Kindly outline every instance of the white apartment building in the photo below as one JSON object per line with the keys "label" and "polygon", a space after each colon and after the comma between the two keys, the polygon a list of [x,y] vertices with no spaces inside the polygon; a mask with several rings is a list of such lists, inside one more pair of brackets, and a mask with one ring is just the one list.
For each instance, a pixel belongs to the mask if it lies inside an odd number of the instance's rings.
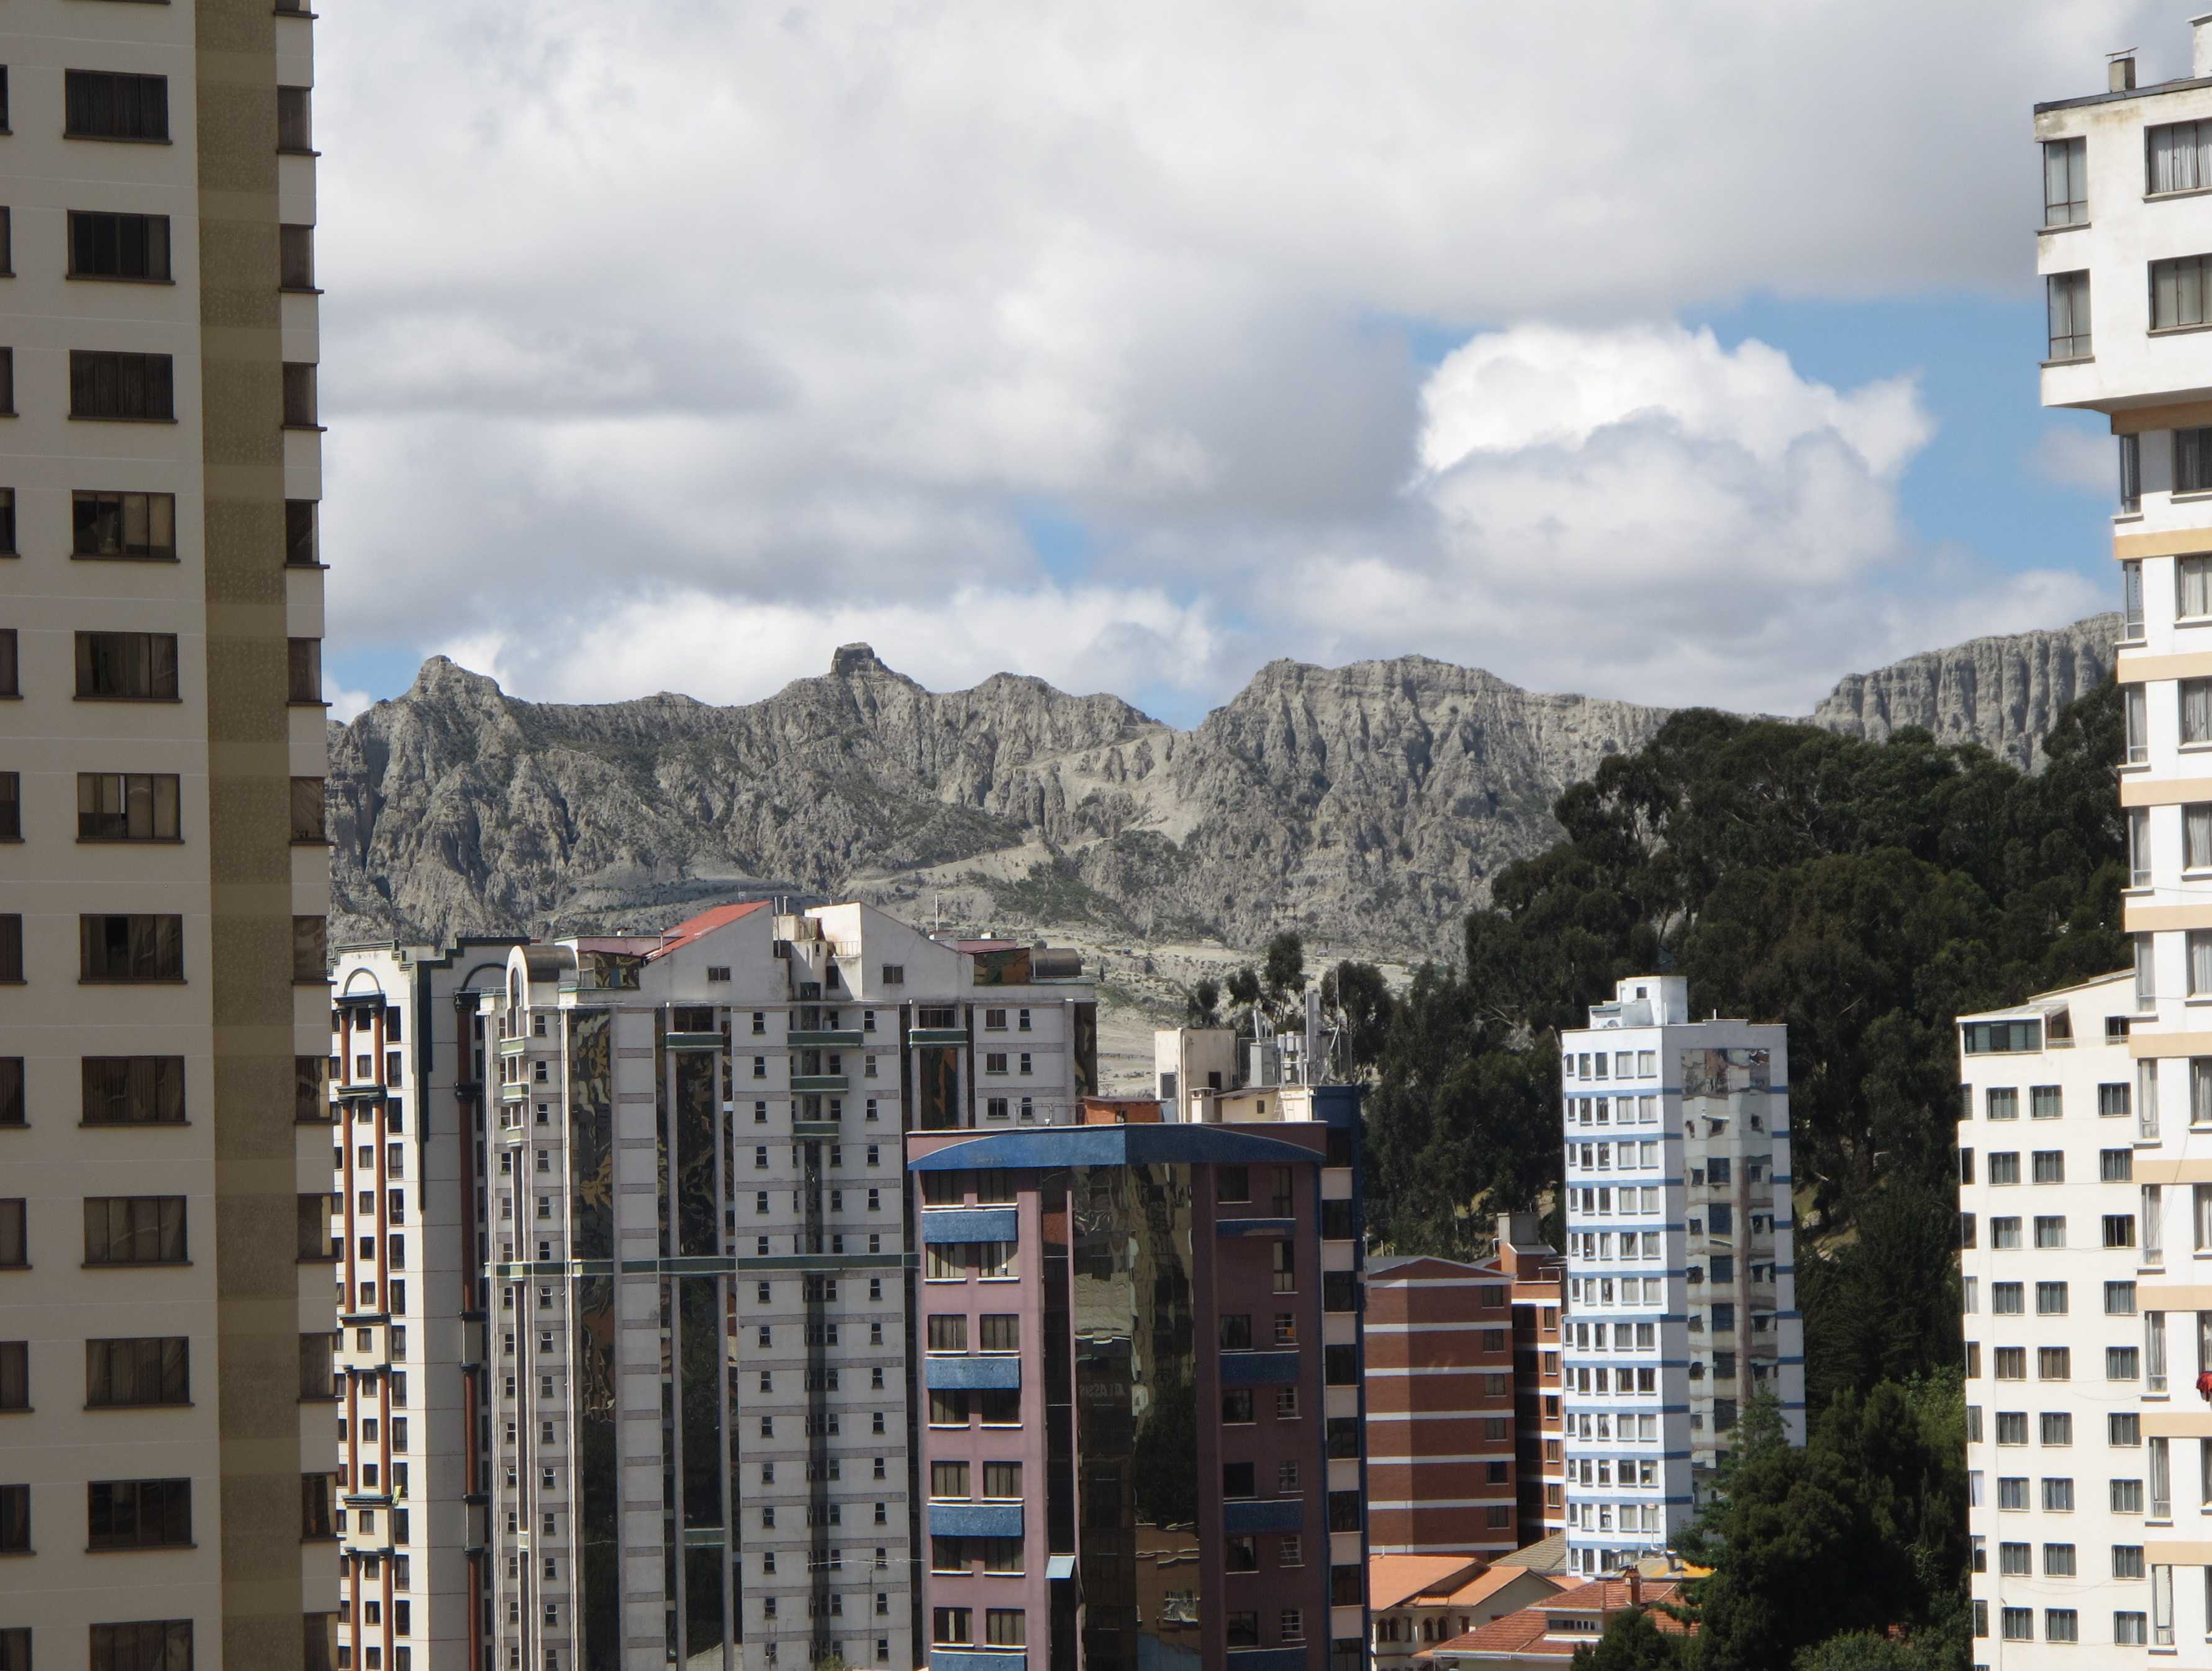
{"label": "white apartment building", "polygon": [[339,949],[333,974],[329,1067],[333,1118],[331,1212],[301,1214],[301,1258],[311,1258],[319,1235],[334,1269],[340,1324],[335,1388],[339,1460],[332,1531],[342,1545],[341,1664],[404,1671],[488,1664],[485,1497],[491,1480],[483,1361],[485,1276],[483,1091],[493,1048],[482,1000],[504,992],[513,938],[465,939],[445,953],[387,945]]}
{"label": "white apartment building", "polygon": [[[2197,1255],[2198,1182],[2212,1183],[2212,1155],[2195,1151],[2212,1122],[2212,342],[2203,289],[2212,239],[2212,16],[2197,19],[2191,76],[2139,88],[2132,54],[2111,60],[2106,91],[2036,106],[2033,133],[2045,189],[2037,264],[2046,283],[2051,331],[2041,378],[2043,403],[2105,413],[2117,438],[2118,504],[2112,535],[2127,618],[2117,664],[2128,726],[2121,788],[2133,848],[2124,919],[2136,947],[2129,1038],[2136,1121],[2160,1135],[2133,1155],[2134,1182],[2141,1224],[2135,1297],[2146,1358],[2163,1334],[2172,1378],[2198,1374],[2193,1315],[2212,1311],[2212,1286],[2148,1261],[2152,1246],[2169,1262]],[[1978,1574],[1974,1588],[1990,1630],[1976,1658],[1991,1665],[2037,1664],[2054,1627],[2092,1646],[2134,1648],[2138,1620],[2148,1615],[2146,1653],[2212,1638],[2212,1542],[2203,1528],[2146,1521],[2136,1539],[2147,1574],[2142,1583],[2112,1577],[2112,1553],[2077,1535],[2081,1584],[2098,1583],[2098,1599],[2069,1606],[2049,1595],[2043,1572]],[[2212,1412],[2186,1393],[2154,1409],[2143,1382],[2143,1462],[2152,1461],[2150,1440],[2212,1440]],[[2103,1411],[2074,1407],[2076,1444],[2096,1442]],[[2122,1390],[2077,1370],[2071,1387]],[[1994,1376],[1972,1386],[1988,1405],[1996,1390]]]}
{"label": "white apartment building", "polygon": [[612,1671],[612,1668],[812,1668],[834,1656],[855,1667],[916,1664],[915,1443],[908,1394],[914,1259],[902,1182],[905,1132],[1067,1122],[1096,1083],[1096,1005],[1072,955],[996,942],[942,944],[874,908],[849,903],[788,914],[758,902],[716,908],[661,935],[587,938],[512,949],[502,988],[483,999],[497,1066],[487,1115],[484,1218],[491,1249],[487,1331],[490,1663],[514,1671]]}
{"label": "white apartment building", "polygon": [[1736,1019],[1690,1020],[1686,982],[1678,976],[1638,976],[1619,982],[1615,1001],[1590,1006],[1589,1028],[1563,1034],[1567,1304],[1560,1339],[1569,1571],[1599,1577],[1665,1550],[1698,1507],[1746,1400],[1764,1390],[1776,1396],[1792,1442],[1804,1443],[1803,1329],[1795,1296],[1786,1028]]}
{"label": "white apartment building", "polygon": [[299,1259],[300,1226],[327,1199],[325,720],[319,677],[324,585],[314,540],[321,440],[314,422],[313,24],[303,0],[10,0],[0,16],[0,1668],[325,1667],[332,1661],[337,1565],[319,1519],[337,1455],[327,1401],[334,1309],[327,1262]]}
{"label": "white apartment building", "polygon": [[2083,1647],[2175,1646],[2172,1562],[2149,1565],[2147,1543],[2175,1534],[2175,1462],[2206,1483],[2183,1490],[2185,1514],[2212,1513],[2212,1459],[2176,1458],[2190,1422],[2197,1348],[2179,1321],[2144,1304],[2172,1261],[2189,1257],[2189,1225],[2212,1222],[2212,1184],[2201,1208],[2187,1199],[2189,1121],[2161,1118],[2155,1061],[2130,1054],[2136,997],[2130,971],[2036,996],[2021,1006],[1961,1018],[1960,1242],[1977,1662],[2027,1669],[2075,1662]]}

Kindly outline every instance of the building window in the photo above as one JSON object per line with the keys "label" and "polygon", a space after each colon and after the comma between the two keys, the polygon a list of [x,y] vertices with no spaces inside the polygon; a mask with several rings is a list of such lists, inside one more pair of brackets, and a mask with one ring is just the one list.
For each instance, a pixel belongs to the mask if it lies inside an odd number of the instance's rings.
{"label": "building window", "polygon": [[81,915],[81,980],[89,982],[173,981],[184,979],[181,916],[171,914],[132,914]]}
{"label": "building window", "polygon": [[178,641],[175,635],[132,632],[80,632],[76,635],[76,695],[79,699],[171,701],[178,699]]}
{"label": "building window", "polygon": [[280,86],[277,89],[278,112],[277,149],[282,152],[312,153],[312,99],[310,88]]}
{"label": "building window", "polygon": [[2151,330],[2157,331],[2200,326],[2207,323],[2205,288],[2208,258],[2201,255],[2154,261],[2150,265],[2151,301]]}
{"label": "building window", "polygon": [[320,704],[323,701],[323,689],[319,638],[292,638],[288,641],[288,700],[293,704]]}
{"label": "building window", "polygon": [[325,817],[325,781],[319,777],[295,777],[291,779],[290,809],[291,841],[296,844],[325,844],[328,840]]}
{"label": "building window", "polygon": [[15,497],[13,489],[0,489],[0,556],[12,556],[17,554],[15,523]]}
{"label": "building window", "polygon": [[185,1198],[182,1196],[148,1196],[141,1197],[89,1197],[83,1202],[84,1262],[87,1266],[135,1266],[184,1263],[187,1259]]}
{"label": "building window", "polygon": [[171,355],[98,350],[70,350],[71,418],[84,420],[167,422],[174,420],[173,364]]}
{"label": "building window", "polygon": [[90,1628],[91,1665],[107,1671],[193,1671],[193,1625],[189,1619],[93,1625]]}
{"label": "building window", "polygon": [[[2191,121],[2156,125],[2145,129],[2147,195],[2212,189],[2212,123]],[[2078,139],[2071,143],[2082,146],[2086,142]]]}
{"label": "building window", "polygon": [[2045,208],[2045,226],[2056,227],[2085,223],[2088,218],[2086,176],[2086,140],[2078,137],[2044,143],[2043,148]]}
{"label": "building window", "polygon": [[2173,491],[2179,495],[2212,490],[2212,428],[2184,428],[2174,430],[2172,441]]}
{"label": "building window", "polygon": [[91,1340],[86,1344],[86,1404],[93,1407],[180,1405],[190,1402],[189,1341],[185,1337]]}
{"label": "building window", "polygon": [[27,1343],[21,1341],[0,1341],[0,1410],[21,1412],[30,1409],[27,1382]]}
{"label": "building window", "polygon": [[88,1487],[88,1547],[95,1550],[185,1546],[191,1543],[191,1501],[189,1479],[90,1482]]}
{"label": "building window", "polygon": [[65,137],[165,142],[169,137],[167,88],[165,76],[77,70],[65,71]]}
{"label": "building window", "polygon": [[82,1120],[86,1126],[181,1124],[185,1121],[184,1058],[167,1056],[134,1056],[131,1057],[86,1057],[82,1060]]}
{"label": "building window", "polygon": [[2090,274],[2086,270],[2050,275],[2046,282],[2049,331],[2048,359],[2054,362],[2091,357],[2092,349],[2090,319]]}
{"label": "building window", "polygon": [[167,216],[70,210],[68,216],[68,277],[167,281],[172,278],[170,223]]}
{"label": "building window", "polygon": [[313,226],[306,224],[286,224],[280,226],[280,289],[301,291],[314,291]]}
{"label": "building window", "polygon": [[283,426],[289,428],[319,429],[317,393],[317,368],[313,362],[285,362],[283,367]]}
{"label": "building window", "polygon": [[175,495],[164,493],[134,493],[76,490],[72,495],[73,529],[72,556],[77,558],[175,560]]}
{"label": "building window", "polygon": [[287,500],[285,503],[286,517],[286,566],[319,567],[317,502],[310,500]]}
{"label": "building window", "polygon": [[173,841],[179,839],[179,778],[176,775],[147,774],[80,773],[77,777],[78,839],[84,842],[138,841]]}

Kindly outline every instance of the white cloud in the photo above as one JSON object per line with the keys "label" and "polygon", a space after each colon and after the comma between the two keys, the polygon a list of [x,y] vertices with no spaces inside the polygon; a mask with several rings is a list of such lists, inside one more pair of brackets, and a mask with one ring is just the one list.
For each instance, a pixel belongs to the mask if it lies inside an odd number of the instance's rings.
{"label": "white cloud", "polygon": [[2110,434],[2072,427],[2053,427],[2040,435],[2034,452],[2033,465],[2039,474],[2059,484],[2112,498],[2118,491],[2118,461],[2115,444]]}
{"label": "white cloud", "polygon": [[373,704],[376,698],[367,691],[334,686],[326,690],[331,718],[340,724],[348,723]]}
{"label": "white cloud", "polygon": [[744,700],[827,668],[821,646],[860,641],[899,649],[890,665],[933,689],[965,688],[1001,671],[1020,671],[1077,693],[1126,694],[1118,684],[1133,667],[1170,688],[1201,689],[1217,676],[1218,633],[1203,610],[1182,607],[1158,592],[1048,586],[1027,592],[969,588],[933,602],[808,607],[723,599],[693,592],[629,599],[557,647],[489,633],[440,646],[441,652],[510,686],[567,701],[608,701],[667,690],[722,703]]}
{"label": "white cloud", "polygon": [[[916,676],[962,679],[1004,665],[1088,687],[1219,696],[1267,656],[1429,652],[1487,660],[1506,676],[1664,697],[1684,667],[1716,701],[1812,682],[1895,637],[1856,586],[1897,587],[1911,559],[1894,491],[1929,422],[1909,382],[1825,388],[1757,343],[1729,349],[1658,322],[1759,290],[1796,298],[2027,289],[2036,172],[2019,143],[2030,100],[2099,84],[2103,48],[2125,35],[2185,50],[2179,22],[2143,2],[1627,0],[1610,8],[1414,0],[1399,5],[852,0],[844,5],[387,0],[324,13],[317,61],[333,643],[477,644],[528,694],[759,694],[856,636]],[[1593,586],[1649,602],[1672,635],[1711,640],[1715,614],[1760,623],[1733,651],[1668,652],[1577,623],[1573,600]],[[1104,555],[1085,574],[1054,577],[1022,532],[1038,507],[1086,524]],[[1404,347],[1403,319],[1472,339],[1426,380]],[[1856,623],[1815,631],[1821,667],[1778,640],[1821,597]]]}

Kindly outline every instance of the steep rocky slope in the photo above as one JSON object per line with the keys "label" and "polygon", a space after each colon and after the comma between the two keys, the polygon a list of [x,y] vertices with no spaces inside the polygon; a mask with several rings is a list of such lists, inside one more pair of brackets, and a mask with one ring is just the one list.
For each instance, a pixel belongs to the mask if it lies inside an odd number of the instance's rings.
{"label": "steep rocky slope", "polygon": [[[461,931],[659,926],[706,899],[763,891],[842,893],[914,904],[950,889],[1002,920],[1206,934],[1249,945],[1282,925],[1376,952],[1436,950],[1498,867],[1552,840],[1551,801],[1609,753],[1640,747],[1667,710],[1585,697],[1529,693],[1485,672],[1414,657],[1328,669],[1277,661],[1192,732],[1177,732],[1110,696],[1071,696],[1034,679],[1000,675],[965,692],[931,693],[856,645],[837,652],[830,671],[753,704],[719,708],[671,694],[596,707],[525,703],[442,658],[426,663],[410,690],[332,730],[331,800],[339,938],[439,938]],[[2115,618],[2098,617],[2067,629],[1977,641],[1843,681],[1812,721],[1875,738],[1910,724],[2027,763],[2056,710],[2109,672]]]}
{"label": "steep rocky slope", "polygon": [[1978,743],[2025,769],[2033,767],[2036,746],[2062,708],[2110,676],[2122,619],[2112,613],[2094,616],[2066,628],[1974,640],[1952,648],[1917,655],[1872,673],[1848,675],[1810,716],[1814,723],[1880,742],[1899,726],[1924,726],[1944,743]]}

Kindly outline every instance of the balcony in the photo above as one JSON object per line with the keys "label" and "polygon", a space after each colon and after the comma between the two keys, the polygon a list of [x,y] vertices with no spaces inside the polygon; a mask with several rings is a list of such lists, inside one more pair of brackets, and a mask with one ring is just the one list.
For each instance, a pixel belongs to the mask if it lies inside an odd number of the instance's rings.
{"label": "balcony", "polygon": [[969,1035],[965,1028],[911,1029],[908,1036],[908,1043],[917,1046],[963,1045],[968,1042]]}
{"label": "balcony", "polygon": [[793,1094],[845,1092],[850,1089],[850,1075],[840,1074],[795,1074],[791,1078],[789,1087]]}
{"label": "balcony", "polygon": [[523,1055],[528,1048],[529,1040],[525,1037],[501,1037],[497,1043],[497,1053],[500,1056],[510,1058]]}
{"label": "balcony", "polygon": [[499,1100],[504,1104],[521,1104],[528,1100],[531,1087],[526,1083],[514,1083],[501,1085],[499,1091]]}
{"label": "balcony", "polygon": [[861,1047],[866,1042],[866,1036],[859,1030],[793,1030],[787,1036],[790,1047],[799,1048],[843,1048]]}

